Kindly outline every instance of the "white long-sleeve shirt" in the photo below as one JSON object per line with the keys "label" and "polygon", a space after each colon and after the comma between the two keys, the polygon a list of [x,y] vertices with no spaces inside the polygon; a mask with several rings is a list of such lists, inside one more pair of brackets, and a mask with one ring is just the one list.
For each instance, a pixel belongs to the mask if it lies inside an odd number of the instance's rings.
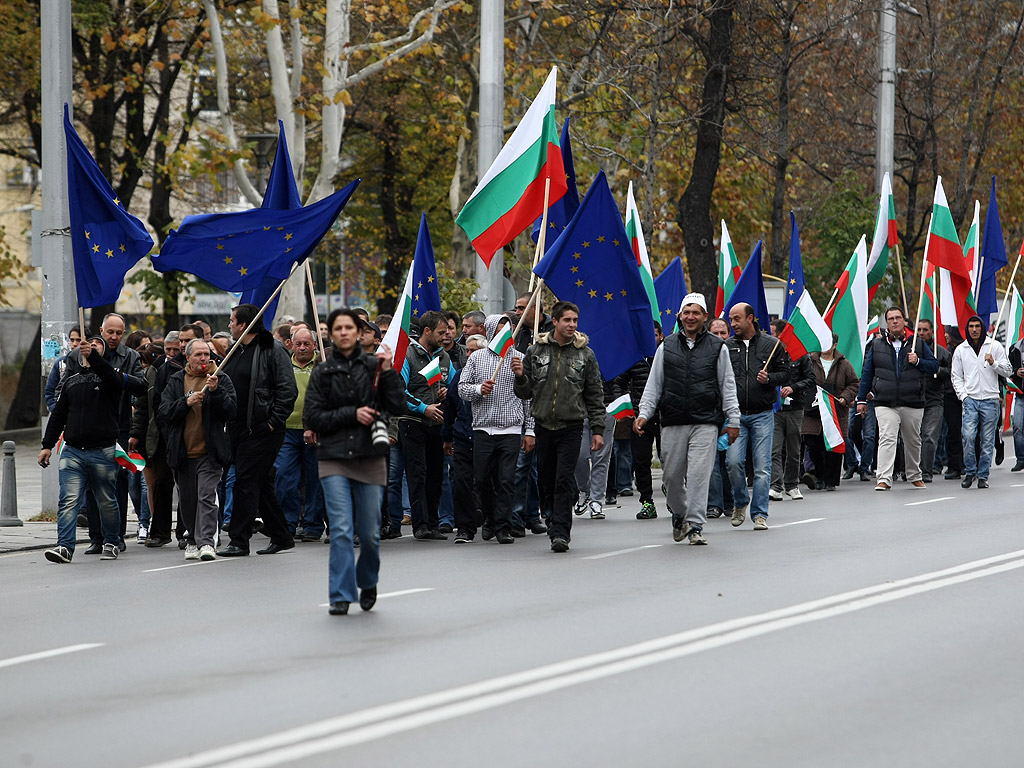
{"label": "white long-sleeve shirt", "polygon": [[[723,411],[727,419],[727,426],[736,428],[740,427],[740,417],[741,413],[737,397],[735,379],[732,365],[727,348],[723,345],[720,350],[716,368],[719,389],[722,395]],[[664,345],[660,345],[656,352],[641,400],[639,417],[649,421],[658,407],[664,385],[664,366],[663,353]],[[694,341],[684,334],[680,336],[691,349]]]}
{"label": "white long-sleeve shirt", "polygon": [[[999,376],[1010,377],[1013,371],[1002,345],[997,342],[986,339],[981,345],[977,354],[967,340],[963,342],[955,348],[952,358],[952,383],[957,396],[961,402],[969,397],[976,400],[998,400],[1000,395]],[[985,355],[992,353],[994,365],[988,365],[985,361]]]}

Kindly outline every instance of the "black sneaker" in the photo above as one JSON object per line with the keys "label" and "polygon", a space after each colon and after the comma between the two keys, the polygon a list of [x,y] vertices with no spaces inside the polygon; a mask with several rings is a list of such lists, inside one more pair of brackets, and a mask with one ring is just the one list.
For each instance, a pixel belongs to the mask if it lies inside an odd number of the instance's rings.
{"label": "black sneaker", "polygon": [[970,488],[974,481],[976,477],[974,474],[966,474],[963,479],[961,483],[961,487],[965,489]]}
{"label": "black sneaker", "polygon": [[359,603],[362,611],[370,611],[375,604],[377,597],[377,588],[374,586],[360,591]]}
{"label": "black sneaker", "polygon": [[1010,472],[1018,472],[1024,469],[1024,460],[1017,460],[1013,467],[1011,468]]}
{"label": "black sneaker", "polygon": [[977,487],[980,489],[986,489],[989,487],[989,483],[987,479],[983,478],[979,478]]}
{"label": "black sneaker", "polygon": [[551,541],[551,552],[562,553],[569,551],[569,543],[565,538],[559,537],[554,537]]}
{"label": "black sneaker", "polygon": [[459,529],[455,536],[454,543],[469,543],[473,542],[475,535],[463,529]]}
{"label": "black sneaker", "polygon": [[447,523],[441,523],[438,527],[438,531],[445,534],[453,533],[453,526]]}
{"label": "black sneaker", "polygon": [[119,549],[117,545],[113,544],[104,544],[102,548],[102,552],[99,559],[102,560],[117,560],[119,553]]}
{"label": "black sneaker", "polygon": [[495,533],[493,527],[485,525],[481,529],[481,536],[484,541],[488,541],[494,538]]}
{"label": "black sneaker", "polygon": [[83,553],[87,555],[92,555],[101,554],[103,550],[103,546],[102,542],[93,542]]}
{"label": "black sneaker", "polygon": [[503,530],[496,533],[496,539],[499,544],[510,544],[514,543],[515,539],[513,535],[508,531]]}
{"label": "black sneaker", "polygon": [[544,522],[538,518],[537,520],[532,521],[530,525],[530,529],[533,534],[543,534],[548,532],[548,529]]}
{"label": "black sneaker", "polygon": [[633,496],[633,489],[625,489],[620,491],[619,491],[618,495],[624,497],[629,497]]}
{"label": "black sneaker", "polygon": [[724,510],[718,507],[710,507],[707,511],[707,516],[709,519],[722,517],[724,513]]}
{"label": "black sneaker", "polygon": [[514,538],[526,538],[526,532],[525,527],[513,526],[510,530],[510,535]]}
{"label": "black sneaker", "polygon": [[429,538],[433,540],[447,540],[448,536],[437,529],[430,531],[430,535]]}
{"label": "black sneaker", "polygon": [[70,563],[73,555],[67,547],[59,545],[44,552],[44,556],[47,561],[60,564]]}
{"label": "black sneaker", "polygon": [[673,516],[672,525],[673,538],[675,542],[681,542],[686,536],[688,527],[683,517]]}
{"label": "black sneaker", "polygon": [[413,535],[416,540],[428,540],[432,538],[432,533],[430,529],[425,527],[423,527],[415,530]]}
{"label": "black sneaker", "polygon": [[842,476],[842,480],[848,480],[852,479],[852,478],[855,473],[855,469],[851,468],[847,468]]}

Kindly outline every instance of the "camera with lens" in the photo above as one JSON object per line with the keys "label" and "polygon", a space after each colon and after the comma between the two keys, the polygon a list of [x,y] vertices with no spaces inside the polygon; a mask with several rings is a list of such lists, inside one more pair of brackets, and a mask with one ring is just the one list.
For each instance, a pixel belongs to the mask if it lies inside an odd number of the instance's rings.
{"label": "camera with lens", "polygon": [[377,455],[386,455],[390,449],[390,442],[387,422],[381,418],[375,418],[370,427],[371,433],[371,440],[373,449]]}

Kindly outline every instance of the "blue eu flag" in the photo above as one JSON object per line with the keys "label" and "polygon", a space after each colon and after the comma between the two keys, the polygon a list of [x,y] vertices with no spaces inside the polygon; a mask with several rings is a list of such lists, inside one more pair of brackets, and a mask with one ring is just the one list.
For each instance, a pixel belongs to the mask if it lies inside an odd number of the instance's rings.
{"label": "blue eu flag", "polygon": [[160,254],[152,259],[155,268],[162,272],[177,270],[190,273],[225,291],[242,292],[258,288],[266,277],[280,282],[287,278],[293,265],[307,258],[330,228],[359,183],[358,179],[343,189],[316,203],[294,210],[253,209],[237,212],[187,216],[178,230],[171,231],[164,244]]}
{"label": "blue eu flag", "polygon": [[580,309],[579,330],[587,334],[605,380],[609,380],[628,369],[642,357],[654,355],[656,349],[651,308],[622,219],[602,171],[597,176],[571,221],[534,270],[559,299],[574,302]]}
{"label": "blue eu flag", "polygon": [[688,292],[681,260],[678,255],[654,281],[654,286],[659,308],[663,333],[667,335],[675,331],[677,323],[677,315],[684,297]]}
{"label": "blue eu flag", "polygon": [[141,222],[127,212],[74,128],[65,103],[64,110],[64,123],[67,151],[71,240],[78,305],[87,308],[116,303],[121,292],[125,274],[153,248],[153,240]]}
{"label": "blue eu flag", "polygon": [[[566,117],[560,137],[560,144],[568,189],[565,195],[548,208],[548,230],[545,241],[545,252],[547,252],[575,214],[580,205],[569,134],[569,118]],[[539,241],[539,233],[543,216],[535,221],[531,237],[535,243]]]}
{"label": "blue eu flag", "polygon": [[421,216],[421,220],[414,257],[413,270],[411,313],[413,317],[420,317],[427,311],[441,311],[441,305],[434,254],[425,212]]}
{"label": "blue eu flag", "polygon": [[991,313],[997,313],[999,309],[996,282],[996,273],[1008,263],[998,207],[995,185],[996,179],[993,175],[989,202],[985,220],[984,235],[982,241],[980,257],[981,275],[975,281],[978,287],[976,298],[977,310],[980,317],[987,319]]}
{"label": "blue eu flag", "polygon": [[[300,196],[294,176],[286,139],[283,122],[279,120],[279,138],[274,162],[271,168],[267,186],[261,207],[265,209],[290,210],[302,207]],[[278,287],[280,280],[266,276],[257,288],[243,293],[240,303],[249,303],[261,307]],[[267,330],[273,330],[273,324],[280,297],[280,293],[263,313],[263,321]]]}
{"label": "blue eu flag", "polygon": [[797,303],[803,294],[805,283],[800,246],[798,229],[794,213],[791,211],[790,215],[791,221],[791,235],[789,265],[789,277],[786,288],[785,302],[782,319],[788,320]]}
{"label": "blue eu flag", "polygon": [[733,291],[724,308],[725,316],[727,320],[732,307],[741,303],[747,303],[753,308],[760,330],[770,331],[770,316],[768,310],[761,269],[762,265],[762,241],[759,240],[744,269]]}

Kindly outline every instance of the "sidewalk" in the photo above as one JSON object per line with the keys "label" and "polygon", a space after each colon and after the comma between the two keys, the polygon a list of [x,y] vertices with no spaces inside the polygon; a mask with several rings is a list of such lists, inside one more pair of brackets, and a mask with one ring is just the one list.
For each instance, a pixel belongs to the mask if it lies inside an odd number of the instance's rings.
{"label": "sidewalk", "polygon": [[[55,463],[44,470],[35,462],[40,448],[39,430],[20,430],[15,433],[0,433],[0,440],[12,440],[16,443],[15,466],[17,489],[17,515],[23,522],[22,526],[0,526],[0,554],[24,550],[41,549],[53,546],[57,540],[57,526],[55,522],[30,522],[30,519],[40,514],[42,506],[42,484],[43,472],[52,473],[56,483],[57,468]],[[137,520],[130,510],[126,538],[134,539],[137,533]],[[88,543],[88,536],[86,528],[79,528],[77,543]]]}

